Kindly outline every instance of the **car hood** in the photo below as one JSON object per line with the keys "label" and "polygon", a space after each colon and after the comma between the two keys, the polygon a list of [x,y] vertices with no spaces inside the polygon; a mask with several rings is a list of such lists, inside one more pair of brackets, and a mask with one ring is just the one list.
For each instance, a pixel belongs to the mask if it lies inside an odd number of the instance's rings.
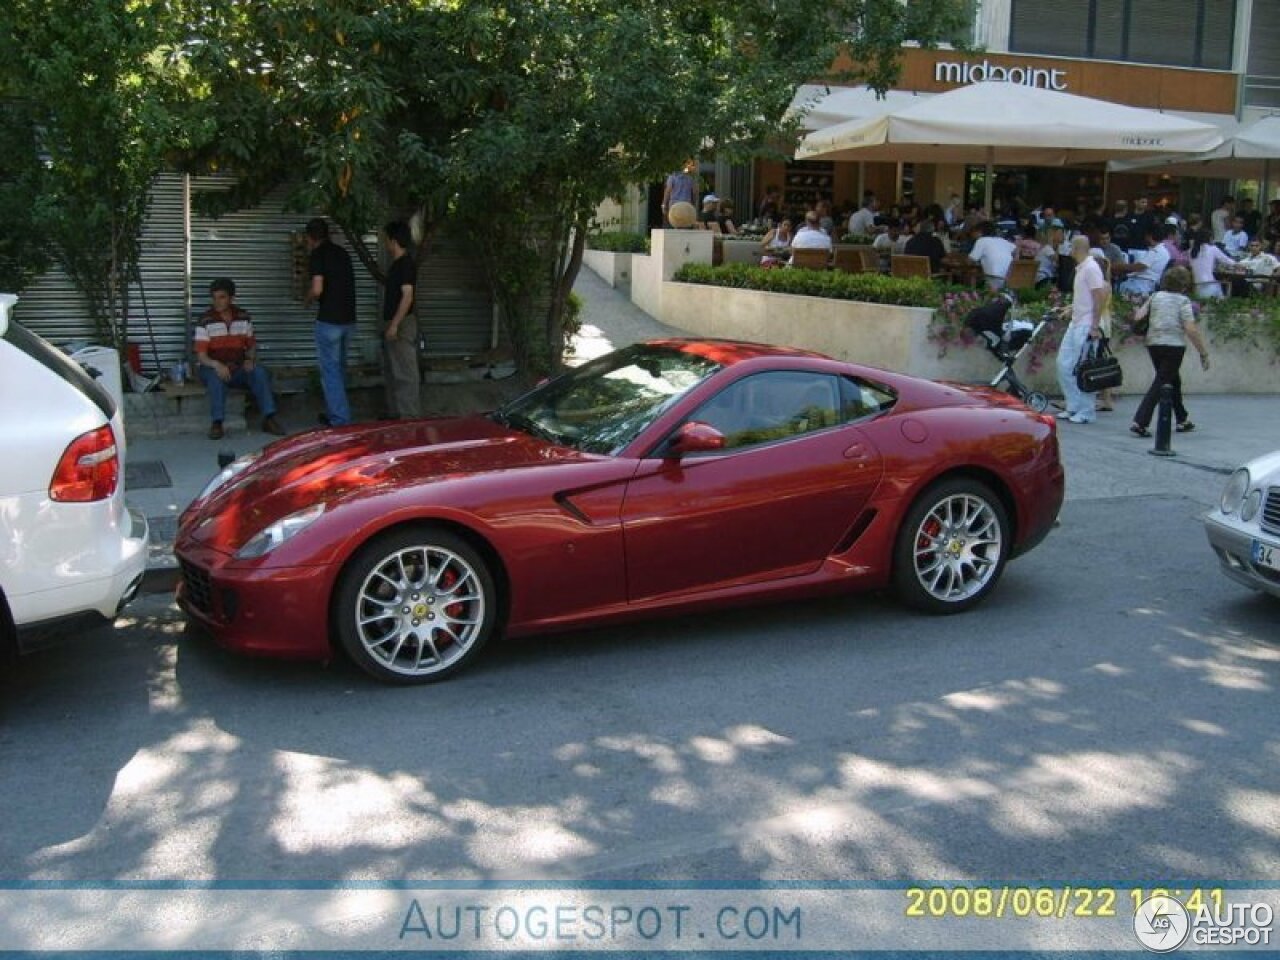
{"label": "car hood", "polygon": [[593,459],[573,449],[548,443],[479,416],[375,424],[309,432],[271,445],[253,465],[190,509],[183,519],[182,528],[196,539],[215,548],[234,551],[255,534],[277,520],[322,502],[332,507],[351,499],[366,498],[419,486],[526,467]]}
{"label": "car hood", "polygon": [[1267,483],[1272,483],[1280,478],[1280,450],[1258,457],[1243,464],[1250,472],[1252,484]]}

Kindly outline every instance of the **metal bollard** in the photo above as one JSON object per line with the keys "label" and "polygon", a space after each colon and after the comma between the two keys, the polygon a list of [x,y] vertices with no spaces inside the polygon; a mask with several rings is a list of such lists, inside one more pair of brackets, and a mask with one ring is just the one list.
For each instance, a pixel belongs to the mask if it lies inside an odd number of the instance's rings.
{"label": "metal bollard", "polygon": [[1173,394],[1173,386],[1165,383],[1161,388],[1158,409],[1154,445],[1150,453],[1155,456],[1170,457],[1177,455],[1171,446],[1173,412],[1172,408]]}

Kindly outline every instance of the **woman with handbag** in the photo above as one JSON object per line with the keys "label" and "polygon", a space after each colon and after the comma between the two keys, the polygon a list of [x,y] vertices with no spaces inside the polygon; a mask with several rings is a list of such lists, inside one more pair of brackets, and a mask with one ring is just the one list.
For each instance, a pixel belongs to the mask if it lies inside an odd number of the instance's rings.
{"label": "woman with handbag", "polygon": [[1100,339],[1101,314],[1109,288],[1101,269],[1091,255],[1089,241],[1084,235],[1072,238],[1070,250],[1076,265],[1073,281],[1073,296],[1070,308],[1070,323],[1061,343],[1057,360],[1058,379],[1064,398],[1065,410],[1057,416],[1076,424],[1093,423],[1096,418],[1096,393],[1082,391],[1077,381],[1076,370],[1090,343]]}
{"label": "woman with handbag", "polygon": [[1150,437],[1149,424],[1163,385],[1170,384],[1173,388],[1173,406],[1178,432],[1188,432],[1195,428],[1183,403],[1180,372],[1188,340],[1194,345],[1200,354],[1202,369],[1208,371],[1210,364],[1206,343],[1195,322],[1193,306],[1187,294],[1192,282],[1191,273],[1185,267],[1168,268],[1162,279],[1161,290],[1152,295],[1135,314],[1140,332],[1145,327],[1146,344],[1155,372],[1153,381],[1137,410],[1129,431],[1140,437]]}

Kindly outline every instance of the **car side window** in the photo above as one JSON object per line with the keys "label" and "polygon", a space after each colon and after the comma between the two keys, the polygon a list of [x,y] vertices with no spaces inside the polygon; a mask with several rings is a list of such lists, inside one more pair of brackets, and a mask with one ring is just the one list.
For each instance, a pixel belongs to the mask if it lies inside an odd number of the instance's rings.
{"label": "car side window", "polygon": [[843,377],[840,381],[842,421],[848,422],[866,417],[890,408],[897,398],[885,388],[875,386],[855,378]]}
{"label": "car side window", "polygon": [[803,371],[772,371],[746,377],[731,384],[696,411],[689,419],[707,423],[724,435],[726,449],[740,448],[784,439],[838,425],[841,421],[839,381],[834,376]]}

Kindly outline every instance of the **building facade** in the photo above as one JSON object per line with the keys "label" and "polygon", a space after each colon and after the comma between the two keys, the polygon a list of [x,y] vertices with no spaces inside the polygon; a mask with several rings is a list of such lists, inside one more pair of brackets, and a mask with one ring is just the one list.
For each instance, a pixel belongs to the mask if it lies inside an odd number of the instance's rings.
{"label": "building facade", "polygon": [[[1280,0],[986,0],[976,5],[972,40],[981,53],[905,48],[900,79],[891,94],[928,95],[987,80],[1026,84],[1138,107],[1174,112],[1219,125],[1225,131],[1280,110]],[[744,201],[757,202],[768,186],[778,186],[788,204],[801,205],[827,198],[838,210],[856,206],[865,191],[873,191],[882,202],[907,197],[920,204],[946,204],[953,194],[971,201],[982,196],[982,168],[929,163],[926,149],[916,163],[757,162],[751,169],[749,194],[736,184],[727,190],[742,210]],[[1129,174],[1106,176],[1100,166],[1093,168],[996,169],[997,194],[1018,197],[1029,204],[1052,203],[1069,209],[1142,196],[1187,212],[1212,209],[1232,187],[1231,183]],[[1261,184],[1238,185],[1256,197]],[[836,121],[825,115],[813,127]],[[1267,190],[1268,197],[1278,195],[1274,182]]]}

